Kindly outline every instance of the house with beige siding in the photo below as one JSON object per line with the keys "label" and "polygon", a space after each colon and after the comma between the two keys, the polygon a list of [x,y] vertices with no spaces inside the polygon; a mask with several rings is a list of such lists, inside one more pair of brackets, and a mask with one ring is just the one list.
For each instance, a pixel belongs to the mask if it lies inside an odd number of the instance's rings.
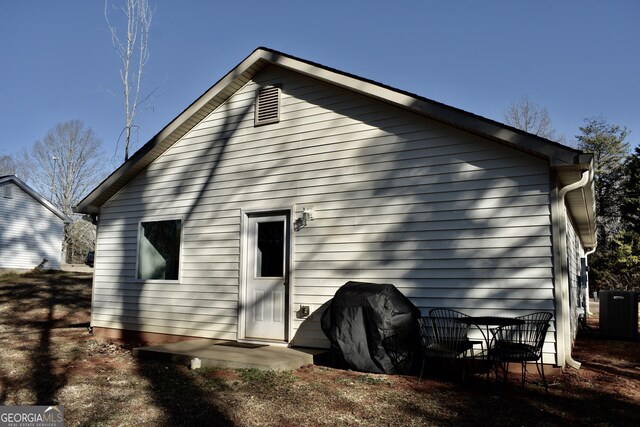
{"label": "house with beige siding", "polygon": [[30,270],[35,268],[54,269],[60,269],[63,244],[64,224],[71,220],[61,211],[17,177],[14,175],[0,176],[0,269],[15,270]]}
{"label": "house with beige siding", "polygon": [[339,287],[350,280],[393,284],[426,314],[432,307],[450,307],[470,314],[514,316],[536,311],[550,311],[554,315],[544,348],[544,362],[562,366],[571,362],[571,348],[586,284],[586,255],[596,245],[592,156],[459,109],[432,100],[280,52],[260,47],[225,75],[80,202],[76,211],[92,215],[98,223],[91,322],[95,332],[107,336],[171,340],[200,337],[294,346],[327,347],[328,343],[320,327],[321,312]]}

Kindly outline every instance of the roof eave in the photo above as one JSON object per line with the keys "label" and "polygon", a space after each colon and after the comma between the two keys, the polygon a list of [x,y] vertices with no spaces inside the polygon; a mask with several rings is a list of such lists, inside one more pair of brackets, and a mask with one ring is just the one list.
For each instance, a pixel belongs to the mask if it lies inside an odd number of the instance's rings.
{"label": "roof eave", "polygon": [[445,104],[375,82],[283,54],[276,54],[271,51],[272,55],[268,58],[269,62],[280,66],[348,89],[362,95],[375,98],[385,103],[389,103],[451,126],[465,130],[482,136],[549,159],[552,167],[575,164],[580,153],[574,149],[503,124]]}
{"label": "roof eave", "polygon": [[[74,207],[74,211],[79,213],[98,214],[101,206],[115,194],[122,186],[150,164],[219,105],[226,100],[268,63],[260,60],[269,58],[268,52],[263,52],[260,48],[256,50],[222,78],[188,107],[142,147]],[[116,187],[117,191],[108,191]]]}
{"label": "roof eave", "polygon": [[584,172],[589,172],[589,179],[585,185],[575,190],[568,192],[565,197],[566,205],[575,225],[577,233],[584,247],[588,249],[596,248],[597,238],[595,207],[595,190],[594,177],[593,154],[583,153],[579,155],[576,164],[557,167],[555,169],[560,188],[565,187],[580,180]]}
{"label": "roof eave", "polygon": [[423,116],[443,123],[496,141],[534,155],[547,159],[552,167],[560,167],[574,165],[579,162],[579,152],[563,145],[538,137],[505,125],[444,104],[308,61],[265,48],[258,48],[228,73],[186,109],[89,194],[74,208],[75,212],[94,214],[99,213],[100,207],[113,196],[131,179],[150,164],[161,154],[176,142],[199,122],[246,83],[266,65],[272,64],[331,83],[372,98],[406,109]]}
{"label": "roof eave", "polygon": [[69,223],[74,222],[68,216],[49,201],[42,196],[21,180],[15,175],[10,175],[6,176],[0,177],[0,182],[4,182],[11,181],[50,211],[61,219],[64,223]]}

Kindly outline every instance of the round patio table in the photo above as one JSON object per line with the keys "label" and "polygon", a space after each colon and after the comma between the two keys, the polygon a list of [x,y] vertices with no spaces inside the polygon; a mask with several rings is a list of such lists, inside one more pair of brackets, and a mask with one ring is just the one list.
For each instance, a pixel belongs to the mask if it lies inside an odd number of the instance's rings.
{"label": "round patio table", "polygon": [[[487,360],[489,360],[490,343],[492,337],[490,333],[491,327],[496,327],[517,325],[521,325],[526,322],[522,319],[512,317],[492,316],[470,316],[466,317],[458,318],[453,319],[458,322],[470,325],[475,325],[480,331],[486,343],[487,355]],[[487,370],[487,378],[489,377],[489,373],[491,369]]]}

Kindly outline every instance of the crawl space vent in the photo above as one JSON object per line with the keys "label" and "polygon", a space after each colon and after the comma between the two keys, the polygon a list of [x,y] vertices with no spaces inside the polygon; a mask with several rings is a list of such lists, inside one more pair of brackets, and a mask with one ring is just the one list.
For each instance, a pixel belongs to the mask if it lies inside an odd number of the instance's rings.
{"label": "crawl space vent", "polygon": [[270,86],[258,90],[256,98],[255,119],[255,126],[260,125],[279,122],[280,118],[280,88],[276,86]]}

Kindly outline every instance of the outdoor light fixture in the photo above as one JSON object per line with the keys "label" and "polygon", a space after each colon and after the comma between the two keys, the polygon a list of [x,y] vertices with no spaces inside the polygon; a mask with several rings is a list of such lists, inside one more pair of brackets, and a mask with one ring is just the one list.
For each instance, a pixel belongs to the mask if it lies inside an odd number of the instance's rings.
{"label": "outdoor light fixture", "polygon": [[315,207],[304,207],[303,209],[302,216],[302,220],[305,225],[309,221],[311,221],[315,219]]}
{"label": "outdoor light fixture", "polygon": [[295,221],[294,226],[294,230],[298,231],[305,227],[306,227],[308,221],[313,221],[315,218],[315,206],[311,207],[303,207],[302,213],[300,217]]}

